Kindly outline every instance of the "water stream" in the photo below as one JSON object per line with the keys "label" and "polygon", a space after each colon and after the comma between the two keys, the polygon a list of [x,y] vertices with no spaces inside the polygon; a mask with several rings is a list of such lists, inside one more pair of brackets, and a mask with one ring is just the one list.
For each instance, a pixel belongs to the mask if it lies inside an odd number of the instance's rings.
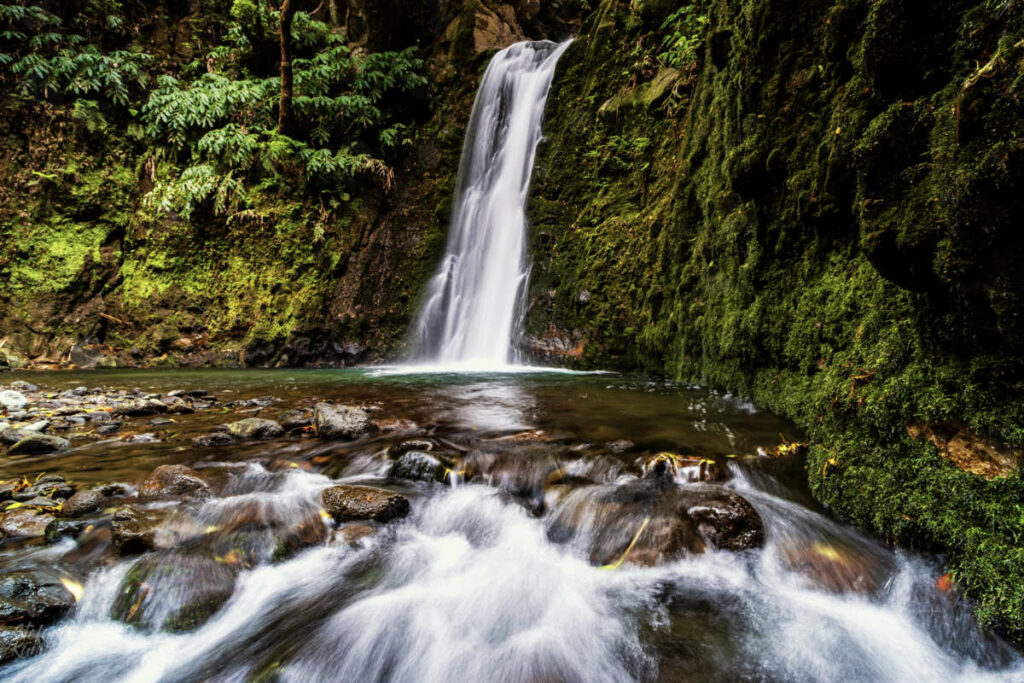
{"label": "water stream", "polygon": [[527,252],[525,205],[547,96],[557,61],[569,43],[536,42],[517,43],[496,54],[489,64],[477,94],[464,143],[447,249],[435,276],[428,285],[426,299],[415,325],[415,361],[491,370],[518,362],[516,347],[526,285],[530,270]]}
{"label": "water stream", "polygon": [[[113,555],[102,533],[51,545],[7,540],[0,550],[0,570],[41,566],[85,584],[81,601],[69,617],[44,631],[47,652],[0,668],[0,679],[15,681],[588,681],[899,681],[1022,680],[1024,667],[1016,651],[975,626],[968,603],[936,585],[944,569],[934,558],[895,551],[824,516],[809,499],[801,460],[756,456],[757,450],[800,435],[790,425],[727,395],[684,385],[613,375],[384,375],[363,371],[263,371],[82,373],[29,377],[55,391],[85,383],[160,392],[201,387],[217,395],[226,408],[177,417],[176,424],[153,429],[144,418],[133,420],[116,437],[83,439],[65,454],[4,459],[0,478],[51,470],[83,484],[114,480],[137,483],[158,464],[187,462],[211,485],[213,496],[200,501],[137,503],[157,518],[162,548],[135,558]],[[706,484],[678,472],[672,489],[685,492],[716,485],[749,499],[765,523],[765,545],[753,550],[683,553],[648,567],[627,562],[610,570],[594,560],[594,539],[606,530],[593,521],[610,510],[631,536],[646,512],[601,506],[605,493],[637,485],[652,454],[667,450],[716,462],[723,468],[724,484]],[[331,442],[296,434],[222,449],[194,449],[190,439],[220,422],[252,415],[274,419],[320,400],[368,405],[379,422],[402,427],[353,442]],[[410,497],[412,514],[350,544],[335,532],[282,557],[270,551],[289,527],[317,516],[319,491],[341,481],[383,486]],[[226,578],[231,598],[193,630],[172,634],[126,617],[123,595],[134,568],[163,557],[177,569],[150,579],[139,608],[150,624]],[[470,482],[401,481],[387,475],[395,447],[408,439],[426,439],[479,470]],[[231,558],[238,547],[248,552],[246,563],[217,564],[204,557]],[[559,497],[554,471],[570,474],[570,493]],[[269,395],[278,399],[264,408],[246,408],[245,400]],[[567,523],[575,524],[576,536],[563,535]]]}

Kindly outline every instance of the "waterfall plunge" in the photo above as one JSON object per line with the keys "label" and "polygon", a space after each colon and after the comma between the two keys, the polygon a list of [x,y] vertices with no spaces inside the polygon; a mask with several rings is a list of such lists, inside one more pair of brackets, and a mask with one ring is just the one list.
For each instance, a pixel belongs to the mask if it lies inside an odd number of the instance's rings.
{"label": "waterfall plunge", "polygon": [[530,267],[527,251],[525,207],[536,150],[542,135],[541,126],[546,100],[557,62],[569,43],[519,42],[497,53],[489,64],[475,100],[461,156],[452,221],[446,252],[436,273],[428,285],[427,296],[416,323],[415,357],[416,361],[481,370],[502,369],[518,361],[517,343]]}

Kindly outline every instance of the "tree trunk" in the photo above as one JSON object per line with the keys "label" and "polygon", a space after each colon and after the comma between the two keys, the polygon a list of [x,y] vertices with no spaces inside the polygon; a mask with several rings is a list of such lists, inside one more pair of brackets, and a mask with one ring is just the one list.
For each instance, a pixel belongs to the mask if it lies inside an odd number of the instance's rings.
{"label": "tree trunk", "polygon": [[278,133],[289,134],[292,126],[292,107],[293,85],[291,40],[291,30],[293,17],[295,11],[291,0],[282,0],[280,8],[279,30],[280,34],[280,72],[281,84],[278,125]]}
{"label": "tree trunk", "polygon": [[329,0],[329,14],[332,27],[337,28],[341,26],[342,22],[340,12],[338,5],[338,0]]}

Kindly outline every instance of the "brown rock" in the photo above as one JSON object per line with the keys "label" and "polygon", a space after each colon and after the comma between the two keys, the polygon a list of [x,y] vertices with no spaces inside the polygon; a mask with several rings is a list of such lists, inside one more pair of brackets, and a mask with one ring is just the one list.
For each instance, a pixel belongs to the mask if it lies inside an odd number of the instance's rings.
{"label": "brown rock", "polygon": [[36,509],[28,507],[23,507],[7,511],[0,521],[0,531],[6,537],[19,538],[32,538],[44,536],[47,525],[54,520],[54,516]]}
{"label": "brown rock", "polygon": [[695,524],[698,532],[702,539],[715,548],[736,551],[759,547],[764,543],[763,523],[759,515],[750,503],[738,495],[724,490],[712,497],[704,499],[686,509],[686,513]]}
{"label": "brown rock", "polygon": [[387,522],[407,515],[410,511],[410,504],[405,496],[382,489],[367,486],[347,485],[329,487],[321,495],[321,503],[330,515],[338,522],[357,520],[371,520],[379,522]]}
{"label": "brown rock", "polygon": [[102,509],[106,501],[106,497],[98,491],[92,490],[83,490],[74,494],[62,505],[61,512],[61,516],[66,517],[76,517],[98,511]]}
{"label": "brown rock", "polygon": [[962,470],[990,480],[997,477],[1008,477],[1018,469],[1020,461],[1020,453],[1004,444],[980,436],[964,425],[953,423],[946,423],[934,425],[920,423],[907,426],[907,433],[914,438],[922,437],[932,442],[939,450],[941,455]]}
{"label": "brown rock", "polygon": [[153,549],[155,545],[155,532],[148,525],[141,513],[131,506],[126,506],[117,510],[112,516],[110,530],[112,543],[121,555],[126,555],[140,553]]}
{"label": "brown rock", "polygon": [[884,579],[886,568],[875,566],[868,556],[859,554],[844,546],[823,542],[818,542],[789,552],[785,559],[790,568],[805,575],[815,586],[833,592],[870,592],[875,590]]}
{"label": "brown rock", "polygon": [[193,469],[183,465],[163,465],[156,468],[149,478],[142,483],[139,488],[139,496],[149,498],[203,498],[209,495],[209,487],[197,474]]}

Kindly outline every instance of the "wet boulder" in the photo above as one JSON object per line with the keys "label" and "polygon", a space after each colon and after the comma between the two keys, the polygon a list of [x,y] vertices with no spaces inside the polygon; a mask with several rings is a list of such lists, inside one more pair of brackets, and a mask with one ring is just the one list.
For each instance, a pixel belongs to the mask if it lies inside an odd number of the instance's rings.
{"label": "wet boulder", "polygon": [[384,523],[408,515],[411,508],[408,499],[400,494],[373,487],[354,485],[337,485],[324,490],[319,498],[325,510],[338,522],[358,520],[371,520]]}
{"label": "wet boulder", "polygon": [[106,497],[98,491],[88,489],[77,492],[65,501],[61,509],[61,517],[73,518],[100,511],[106,503]]}
{"label": "wet boulder", "polygon": [[154,499],[165,498],[200,499],[207,497],[210,493],[208,484],[198,476],[195,471],[185,465],[160,465],[139,487],[139,493],[141,497]]}
{"label": "wet boulder", "polygon": [[131,506],[125,506],[115,511],[111,518],[110,529],[112,543],[120,555],[129,555],[145,552],[155,547],[155,531],[140,511]]}
{"label": "wet boulder", "polygon": [[318,403],[314,408],[314,419],[318,435],[323,439],[352,441],[377,431],[377,427],[370,420],[368,412],[360,407],[325,403]]}
{"label": "wet boulder", "polygon": [[0,407],[7,412],[11,412],[20,411],[28,405],[29,401],[24,395],[17,391],[11,390],[0,391]]}
{"label": "wet boulder", "polygon": [[43,626],[54,623],[68,612],[75,605],[75,597],[57,577],[40,570],[22,570],[0,574],[0,625]]}
{"label": "wet boulder", "polygon": [[233,445],[237,442],[228,432],[213,432],[213,433],[201,435],[193,439],[193,445],[198,448],[224,447]]}
{"label": "wet boulder", "polygon": [[190,414],[195,412],[195,411],[191,404],[179,397],[170,397],[165,403],[168,414]]}
{"label": "wet boulder", "polygon": [[0,631],[0,665],[22,658],[34,656],[43,650],[43,640],[36,631],[14,626],[1,626]]}
{"label": "wet boulder", "polygon": [[278,438],[284,435],[284,429],[276,421],[265,419],[252,417],[243,419],[226,425],[228,434],[239,439],[269,439]]}
{"label": "wet boulder", "polygon": [[47,525],[53,520],[54,516],[35,507],[26,506],[6,511],[0,521],[0,531],[6,538],[36,538],[44,536]]}
{"label": "wet boulder", "polygon": [[166,551],[137,560],[124,577],[110,613],[111,618],[144,631],[162,630],[176,633],[192,630],[203,624],[227,602],[234,590],[236,570],[227,563],[219,562],[211,555],[201,552]]}
{"label": "wet boulder", "polygon": [[280,415],[280,421],[283,428],[288,431],[300,429],[310,426],[314,424],[313,416],[311,411],[302,409],[293,409],[286,411]]}
{"label": "wet boulder", "polygon": [[89,522],[81,520],[55,519],[46,526],[44,534],[44,539],[46,543],[55,543],[65,538],[76,538],[84,532],[89,526]]}
{"label": "wet boulder", "polygon": [[814,587],[831,592],[855,592],[870,593],[877,589],[886,579],[890,570],[885,556],[878,556],[867,551],[859,552],[842,544],[820,541],[789,549],[783,556],[790,569],[804,575]]}
{"label": "wet boulder", "polygon": [[10,446],[14,445],[20,441],[40,433],[40,430],[33,430],[23,427],[12,427],[0,432],[0,442]]}
{"label": "wet boulder", "polygon": [[736,494],[716,486],[679,487],[667,476],[663,478],[644,478],[610,486],[588,486],[572,491],[558,502],[549,521],[548,536],[554,542],[571,542],[584,551],[595,564],[617,566],[625,562],[642,565],[654,565],[683,555],[701,553],[710,547],[725,550],[740,550],[761,545],[764,537],[760,518],[749,503]]}
{"label": "wet boulder", "polygon": [[392,463],[388,475],[391,479],[402,480],[449,482],[451,473],[458,471],[458,466],[454,461],[440,454],[414,450],[410,450],[401,454]]}
{"label": "wet boulder", "polygon": [[154,398],[144,398],[142,399],[133,399],[125,401],[117,405],[116,410],[118,414],[130,417],[151,416],[167,412],[168,408],[166,404],[159,400]]}
{"label": "wet boulder", "polygon": [[8,451],[9,454],[44,454],[58,452],[66,450],[71,446],[70,441],[61,437],[39,433],[26,434],[22,439],[11,445]]}
{"label": "wet boulder", "polygon": [[721,490],[713,495],[699,498],[695,503],[686,507],[686,513],[695,524],[702,539],[713,547],[724,550],[738,551],[759,547],[764,544],[764,532],[762,520],[751,504],[737,494],[725,490]]}

